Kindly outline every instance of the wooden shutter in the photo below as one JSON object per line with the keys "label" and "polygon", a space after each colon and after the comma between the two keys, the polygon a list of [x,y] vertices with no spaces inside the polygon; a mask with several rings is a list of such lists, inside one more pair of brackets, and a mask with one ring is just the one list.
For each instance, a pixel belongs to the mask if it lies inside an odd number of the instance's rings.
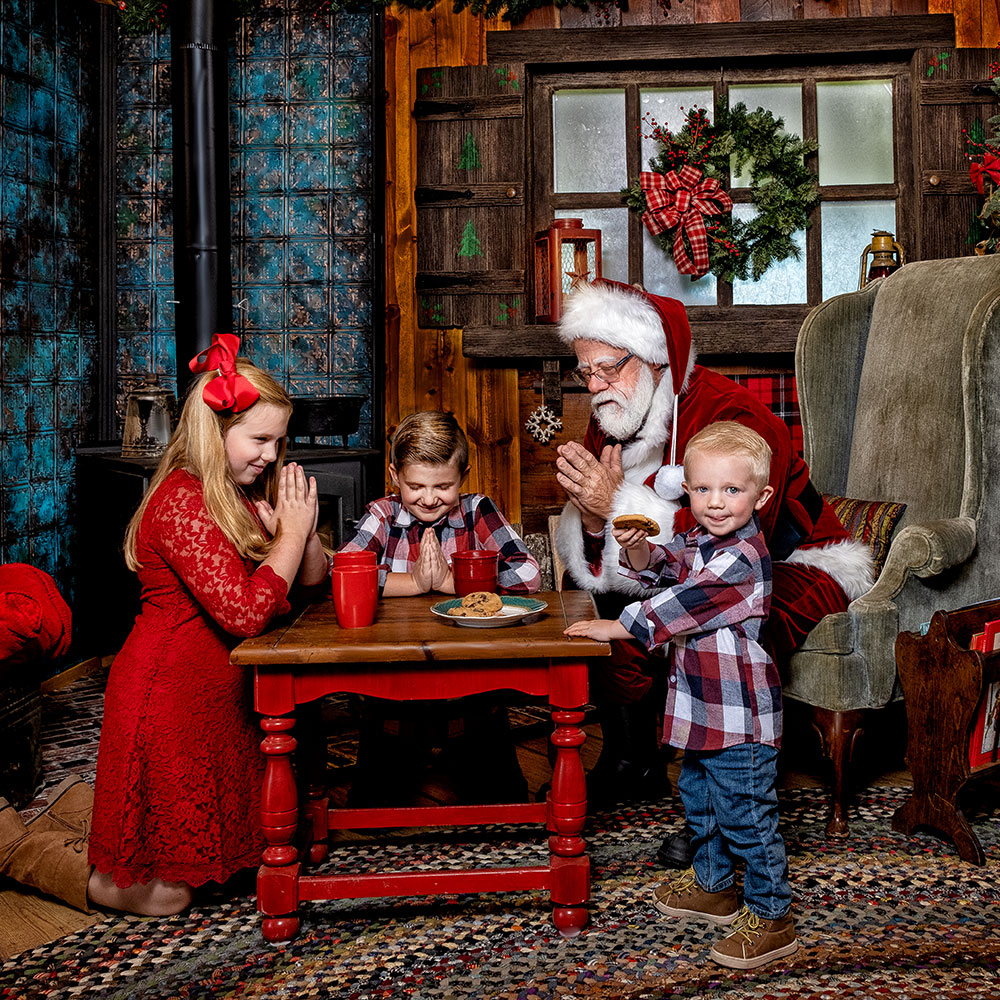
{"label": "wooden shutter", "polygon": [[971,255],[974,251],[970,238],[973,220],[984,202],[969,177],[969,163],[965,156],[963,129],[970,129],[977,118],[986,126],[986,120],[998,112],[997,101],[989,86],[989,63],[995,56],[995,49],[919,49],[916,56],[917,93],[919,160],[917,183],[919,214],[919,252],[912,255],[916,259],[936,259]]}
{"label": "wooden shutter", "polygon": [[418,327],[433,328],[518,324],[524,321],[528,235],[525,230],[524,67],[513,64],[470,67],[446,67],[420,70],[414,107],[417,143],[417,260],[416,291]]}

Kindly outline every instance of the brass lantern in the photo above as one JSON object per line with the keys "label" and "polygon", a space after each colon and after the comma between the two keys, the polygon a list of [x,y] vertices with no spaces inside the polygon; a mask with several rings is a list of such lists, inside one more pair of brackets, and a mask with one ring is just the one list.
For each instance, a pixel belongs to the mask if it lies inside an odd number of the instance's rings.
{"label": "brass lantern", "polygon": [[137,458],[157,457],[164,451],[172,433],[176,406],[173,394],[167,389],[159,385],[157,374],[145,375],[144,381],[128,393],[121,453],[122,457]]}
{"label": "brass lantern", "polygon": [[[872,243],[862,251],[859,281],[859,289],[864,287],[868,281],[887,276],[905,264],[905,253],[899,243],[895,242],[892,232],[875,230],[872,234]],[[866,260],[869,253],[873,254],[871,264],[866,274]]]}
{"label": "brass lantern", "polygon": [[536,234],[534,271],[535,291],[535,318],[537,322],[559,322],[563,309],[563,300],[579,283],[588,283],[601,277],[601,230],[583,228],[583,220],[578,218],[559,218],[554,220],[547,229]]}

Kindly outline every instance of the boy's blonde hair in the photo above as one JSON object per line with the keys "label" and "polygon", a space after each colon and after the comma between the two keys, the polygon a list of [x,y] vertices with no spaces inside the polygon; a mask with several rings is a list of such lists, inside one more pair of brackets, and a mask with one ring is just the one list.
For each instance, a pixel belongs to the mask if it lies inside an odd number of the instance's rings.
{"label": "boy's blonde hair", "polygon": [[446,465],[454,461],[462,473],[468,466],[469,447],[466,435],[451,412],[425,410],[412,413],[401,420],[392,438],[388,462],[398,470],[408,464]]}
{"label": "boy's blonde hair", "polygon": [[225,436],[229,429],[243,421],[257,404],[265,403],[292,410],[292,402],[286,391],[268,374],[245,359],[237,357],[236,372],[248,379],[260,394],[259,399],[247,409],[235,414],[230,411],[216,412],[203,401],[203,389],[208,382],[218,376],[216,371],[204,373],[190,386],[181,416],[140,505],[130,522],[125,536],[124,551],[127,565],[134,571],[140,568],[136,553],[136,537],[144,512],[157,487],[176,469],[184,468],[201,481],[207,511],[242,557],[262,562],[275,542],[267,538],[241,498],[241,492],[252,501],[262,499],[273,506],[288,438],[282,438],[278,443],[276,460],[250,485],[242,487],[234,481],[224,445]]}
{"label": "boy's blonde hair", "polygon": [[694,453],[705,455],[741,456],[748,460],[751,476],[758,488],[762,488],[768,483],[772,453],[770,447],[760,434],[748,427],[735,421],[717,421],[707,425],[695,434],[687,443],[684,454],[685,478],[690,455]]}

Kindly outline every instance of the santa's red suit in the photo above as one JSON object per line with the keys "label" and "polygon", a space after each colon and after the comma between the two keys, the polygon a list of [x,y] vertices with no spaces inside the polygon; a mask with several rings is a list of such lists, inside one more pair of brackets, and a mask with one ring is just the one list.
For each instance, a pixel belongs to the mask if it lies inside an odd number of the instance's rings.
{"label": "santa's red suit", "polygon": [[[845,610],[849,600],[862,595],[874,583],[869,547],[850,538],[831,508],[811,484],[807,464],[793,450],[788,427],[747,390],[731,380],[695,364],[688,321],[682,303],[608,280],[581,287],[569,300],[558,330],[563,341],[592,340],[628,351],[663,371],[642,427],[634,437],[622,444],[622,463],[625,480],[614,496],[611,517],[639,512],[656,519],[662,530],[650,540],[663,541],[695,524],[682,498],[680,462],[688,439],[714,420],[734,420],[753,428],[767,441],[773,453],[769,480],[775,492],[759,515],[772,560],[772,600],[767,632],[772,651],[780,665],[824,615]],[[618,573],[619,548],[612,538],[610,517],[602,535],[585,532],[578,509],[568,502],[561,516],[556,545],[576,586],[599,594],[620,595],[621,606],[643,593],[641,586]],[[613,666],[593,678],[599,696],[620,704],[640,699],[652,685],[646,651],[634,643],[615,643]],[[592,416],[583,445],[597,457],[605,445],[615,443]]]}

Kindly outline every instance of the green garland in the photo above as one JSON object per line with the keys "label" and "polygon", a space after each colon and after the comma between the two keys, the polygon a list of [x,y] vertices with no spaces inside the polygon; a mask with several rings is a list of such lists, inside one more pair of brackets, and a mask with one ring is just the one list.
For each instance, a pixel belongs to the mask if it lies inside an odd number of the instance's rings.
{"label": "green garland", "polygon": [[[803,157],[816,151],[818,143],[784,132],[784,121],[761,107],[750,113],[742,102],[730,109],[721,104],[712,123],[703,108],[688,110],[684,127],[676,135],[649,121],[661,149],[650,162],[650,169],[662,175],[690,164],[726,187],[730,173],[741,173],[749,165],[751,201],[758,213],[748,222],[725,214],[706,218],[710,271],[723,281],[758,279],[776,262],[801,256],[793,234],[810,226],[809,215],[821,198],[815,177],[804,164]],[[621,194],[631,210],[646,211],[646,198],[637,180]],[[673,259],[674,230],[654,237],[665,253]]]}

